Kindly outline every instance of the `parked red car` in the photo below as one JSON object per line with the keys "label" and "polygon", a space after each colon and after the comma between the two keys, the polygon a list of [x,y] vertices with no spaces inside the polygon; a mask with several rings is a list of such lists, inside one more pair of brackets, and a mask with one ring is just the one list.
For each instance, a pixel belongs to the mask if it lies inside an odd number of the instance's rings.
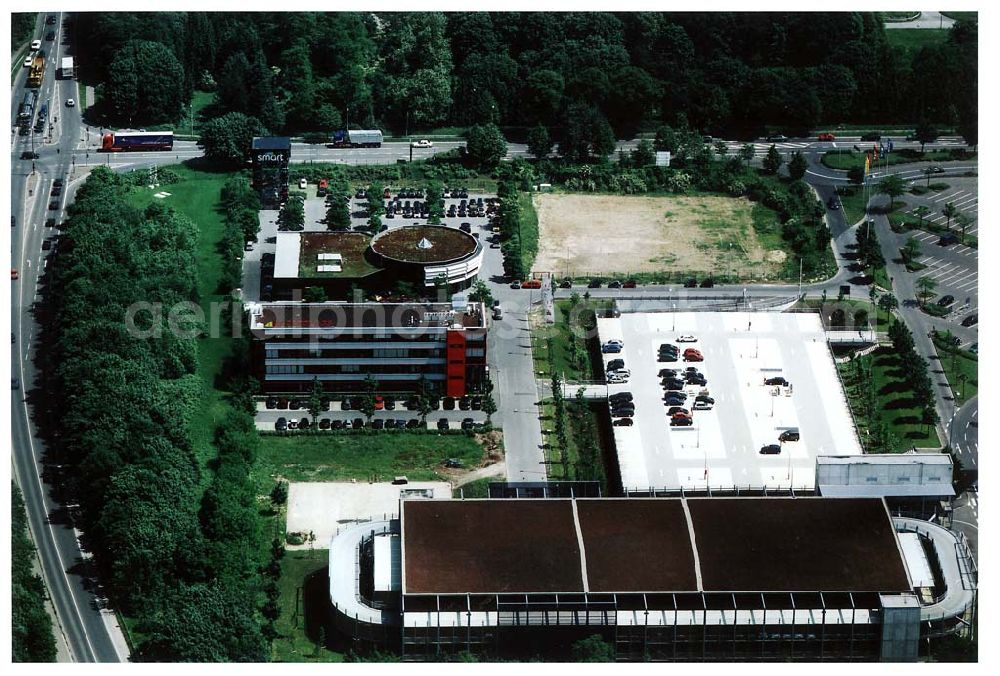
{"label": "parked red car", "polygon": [[834,134],[826,132],[828,133],[822,133],[818,135],[818,141],[834,141],[836,137]]}
{"label": "parked red car", "polygon": [[683,355],[685,361],[692,362],[700,362],[704,360],[703,356],[697,349],[689,348],[684,351]]}

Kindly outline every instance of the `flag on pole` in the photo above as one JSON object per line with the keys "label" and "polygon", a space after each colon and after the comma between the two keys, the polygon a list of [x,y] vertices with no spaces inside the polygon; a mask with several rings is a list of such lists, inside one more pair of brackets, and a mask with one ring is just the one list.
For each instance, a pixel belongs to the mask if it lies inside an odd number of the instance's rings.
{"label": "flag on pole", "polygon": [[867,153],[866,152],[865,161],[865,170],[864,172],[866,177],[870,172],[870,169],[871,155]]}
{"label": "flag on pole", "polygon": [[874,159],[878,160],[879,154],[879,147],[877,143],[876,142],[873,146]]}

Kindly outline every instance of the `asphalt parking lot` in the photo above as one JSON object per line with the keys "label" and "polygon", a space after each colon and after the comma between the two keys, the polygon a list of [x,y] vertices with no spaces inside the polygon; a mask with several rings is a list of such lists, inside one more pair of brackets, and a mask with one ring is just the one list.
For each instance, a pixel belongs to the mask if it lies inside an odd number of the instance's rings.
{"label": "asphalt parking lot", "polygon": [[[949,306],[948,314],[937,320],[936,328],[940,330],[949,329],[959,337],[961,344],[967,346],[978,341],[977,322],[973,322],[973,315],[978,316],[978,250],[960,243],[944,246],[939,245],[940,234],[915,229],[900,238],[902,242],[910,236],[921,243],[921,255],[916,260],[926,268],[914,273],[914,278],[931,277],[937,284],[934,297],[928,302],[935,303],[946,295],[955,298]],[[921,195],[908,195],[906,199],[910,215],[920,205],[931,210],[924,219],[942,228],[948,227],[948,218],[941,212],[948,203],[973,220],[966,230],[967,237],[978,237],[978,191],[976,178],[948,177],[949,190]],[[960,231],[953,216],[950,227],[960,238]],[[962,326],[964,320],[969,326]]]}
{"label": "asphalt parking lot", "polygon": [[[615,337],[625,341],[621,354],[605,354],[605,361],[620,357],[631,371],[629,383],[608,385],[609,393],[628,391],[634,395],[635,411],[633,426],[612,428],[624,488],[642,490],[649,488],[686,489],[753,487],[812,489],[816,455],[854,455],[862,452],[818,315],[810,313],[783,313],[685,312],[623,314],[620,318],[598,318],[598,331],[602,342]],[[658,372],[663,368],[683,369],[694,365],[707,379],[707,386],[685,386],[693,424],[685,427],[671,427]],[[672,342],[680,348],[695,347],[704,355],[704,362],[657,362],[659,345]],[[777,455],[760,455],[761,446],[777,443],[782,431],[799,429],[801,441],[783,443]],[[716,400],[712,410],[691,410],[690,403],[703,388]],[[764,386],[764,379],[780,375],[790,381],[791,387]],[[675,343],[681,333],[696,336],[696,343]]]}

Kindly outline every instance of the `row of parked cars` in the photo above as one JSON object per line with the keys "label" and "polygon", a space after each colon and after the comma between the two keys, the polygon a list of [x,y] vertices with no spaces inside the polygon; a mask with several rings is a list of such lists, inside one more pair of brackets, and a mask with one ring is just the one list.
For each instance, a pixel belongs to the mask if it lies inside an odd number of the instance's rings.
{"label": "row of parked cars", "polygon": [[[685,348],[681,354],[680,348],[665,342],[660,347],[658,353],[658,362],[677,362],[682,357],[684,362],[703,362],[704,358],[701,352],[695,348]],[[679,342],[685,342],[678,338]],[[680,337],[685,339],[685,336]]]}
{"label": "row of parked cars", "polygon": [[[434,396],[427,398],[430,410],[447,410],[482,410],[484,397],[475,395],[468,395],[461,397],[447,397],[441,398]],[[384,410],[391,411],[396,409],[398,404],[409,411],[417,411],[420,407],[416,397],[410,397],[400,402],[393,396],[375,395],[374,407],[376,411]],[[273,396],[268,396],[265,401],[266,409],[291,410],[303,410],[308,408],[308,399],[304,398]],[[345,397],[341,402],[341,411],[362,410],[364,404],[362,396]],[[331,402],[324,406],[324,410],[335,410]]]}
{"label": "row of parked cars", "polygon": [[[390,430],[417,429],[422,428],[423,424],[419,418],[401,419],[373,419],[367,424],[363,418],[356,418],[349,420],[322,418],[317,422],[312,422],[306,417],[298,419],[293,418],[289,420],[280,416],[275,423],[275,431],[282,432],[292,430],[308,430],[314,428],[320,430],[346,430],[353,429],[358,430],[366,428],[373,430]],[[471,418],[466,418],[461,421],[461,430],[468,430],[480,429],[484,427],[484,423],[477,423]],[[449,421],[442,417],[436,424],[438,431],[446,431],[450,429]]]}
{"label": "row of parked cars", "polygon": [[[709,395],[707,378],[694,365],[683,369],[663,368],[658,373],[664,393],[664,405],[668,407],[667,412],[672,427],[682,427],[693,425],[693,410],[711,410],[714,406],[714,399]],[[663,343],[659,349],[659,361],[676,362],[681,354],[681,348],[670,343]],[[686,348],[683,352],[684,361],[703,362],[703,355],[694,348]],[[697,342],[696,336],[684,334],[675,339],[679,343]],[[688,390],[693,387],[701,387],[691,404],[688,403],[689,395]]]}
{"label": "row of parked cars", "polygon": [[635,404],[631,392],[620,392],[609,395],[609,408],[613,419],[612,426],[632,426],[635,412]]}

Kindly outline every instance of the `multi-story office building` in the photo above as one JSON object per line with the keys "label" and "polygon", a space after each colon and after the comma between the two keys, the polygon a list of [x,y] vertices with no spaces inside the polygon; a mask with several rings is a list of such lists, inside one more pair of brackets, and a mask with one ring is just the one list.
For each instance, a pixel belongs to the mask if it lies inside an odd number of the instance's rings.
{"label": "multi-story office building", "polygon": [[483,304],[467,302],[463,296],[456,296],[452,303],[355,303],[333,302],[320,303],[278,302],[251,304],[248,308],[250,327],[254,337],[253,356],[256,373],[266,393],[290,393],[310,391],[316,378],[328,392],[354,392],[363,390],[368,375],[378,381],[378,390],[386,392],[411,392],[420,390],[422,380],[427,390],[448,396],[461,396],[479,389],[486,382],[487,321]]}

